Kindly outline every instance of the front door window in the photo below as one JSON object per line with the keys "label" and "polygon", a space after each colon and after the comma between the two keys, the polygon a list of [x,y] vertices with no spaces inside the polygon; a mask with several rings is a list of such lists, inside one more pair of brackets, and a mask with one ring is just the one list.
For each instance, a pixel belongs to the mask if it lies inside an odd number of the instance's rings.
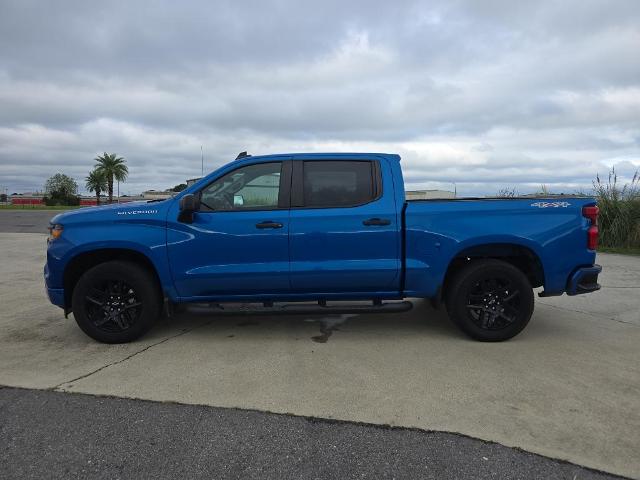
{"label": "front door window", "polygon": [[201,207],[202,211],[221,211],[268,210],[278,208],[279,189],[282,163],[277,161],[272,163],[263,163],[245,166],[228,173],[203,189],[200,198]]}

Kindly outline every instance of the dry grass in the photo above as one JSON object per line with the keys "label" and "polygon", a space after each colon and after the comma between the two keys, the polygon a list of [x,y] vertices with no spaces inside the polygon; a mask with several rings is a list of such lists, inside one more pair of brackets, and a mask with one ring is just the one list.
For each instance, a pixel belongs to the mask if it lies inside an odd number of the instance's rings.
{"label": "dry grass", "polygon": [[635,249],[640,248],[640,176],[637,171],[630,182],[623,185],[618,183],[618,176],[613,168],[609,173],[605,182],[598,175],[593,183],[600,211],[599,219],[600,235],[600,244],[604,247],[614,248]]}

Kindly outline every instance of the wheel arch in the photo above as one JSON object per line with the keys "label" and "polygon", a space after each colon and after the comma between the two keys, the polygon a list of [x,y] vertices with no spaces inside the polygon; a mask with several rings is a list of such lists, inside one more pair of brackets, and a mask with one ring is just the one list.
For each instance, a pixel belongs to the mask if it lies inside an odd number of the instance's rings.
{"label": "wheel arch", "polygon": [[78,281],[84,272],[95,266],[106,262],[117,260],[130,262],[141,266],[151,273],[156,282],[156,285],[162,296],[162,284],[157,270],[153,262],[148,256],[141,252],[133,249],[125,248],[101,248],[92,250],[81,252],[68,261],[65,267],[63,275],[63,284],[65,299],[65,311],[69,310],[73,293]]}
{"label": "wheel arch", "polygon": [[440,297],[446,292],[448,287],[458,271],[459,271],[471,262],[477,261],[483,259],[492,259],[501,260],[514,266],[524,273],[533,287],[538,287],[544,285],[545,278],[543,265],[539,255],[529,247],[518,243],[502,242],[497,243],[486,243],[469,246],[461,249],[452,257],[448,264],[442,285]]}

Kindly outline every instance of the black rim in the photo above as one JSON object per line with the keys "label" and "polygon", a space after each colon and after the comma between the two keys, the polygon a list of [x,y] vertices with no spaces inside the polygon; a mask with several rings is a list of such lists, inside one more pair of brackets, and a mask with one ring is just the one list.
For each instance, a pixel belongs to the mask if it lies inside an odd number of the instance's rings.
{"label": "black rim", "polygon": [[124,281],[118,280],[107,280],[97,285],[93,286],[85,296],[85,306],[87,317],[96,328],[108,333],[118,333],[130,329],[139,319],[142,309],[142,305],[134,289]]}
{"label": "black rim", "polygon": [[511,325],[518,319],[520,308],[520,291],[514,288],[509,280],[504,278],[486,278],[477,282],[471,289],[467,298],[467,309],[474,324],[483,329],[490,330],[501,330]]}

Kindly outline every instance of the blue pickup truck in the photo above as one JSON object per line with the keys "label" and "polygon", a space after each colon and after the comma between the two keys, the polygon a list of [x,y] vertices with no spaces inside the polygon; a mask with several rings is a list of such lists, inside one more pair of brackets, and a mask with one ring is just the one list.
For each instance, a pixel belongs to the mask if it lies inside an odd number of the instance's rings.
{"label": "blue pickup truck", "polygon": [[109,343],[131,342],[149,330],[158,317],[182,304],[219,313],[233,312],[238,302],[266,313],[371,312],[402,312],[412,307],[407,298],[425,298],[446,306],[450,318],[470,337],[484,341],[503,341],[516,335],[527,325],[534,309],[534,287],[543,287],[542,296],[587,294],[601,288],[597,282],[601,267],[594,263],[598,238],[597,207],[594,198],[576,197],[420,200],[406,201],[399,155],[358,153],[247,155],[244,151],[236,160],[215,171],[171,199],[87,208],[56,215],[51,221],[44,277],[50,302],[73,314],[82,331],[96,340]]}

